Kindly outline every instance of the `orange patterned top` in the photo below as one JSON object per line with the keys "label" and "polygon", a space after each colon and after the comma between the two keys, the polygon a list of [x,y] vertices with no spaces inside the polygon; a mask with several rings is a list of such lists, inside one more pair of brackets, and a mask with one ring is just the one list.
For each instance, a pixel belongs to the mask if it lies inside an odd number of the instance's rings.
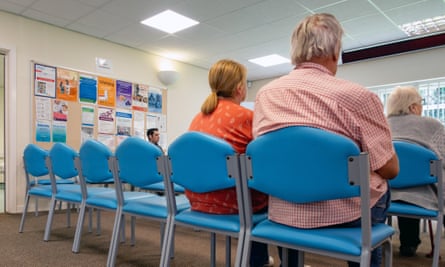
{"label": "orange patterned top", "polygon": [[[193,120],[189,128],[190,131],[197,131],[207,133],[225,140],[232,145],[235,150],[239,153],[244,153],[247,145],[252,139],[252,126],[253,112],[250,110],[228,100],[220,99],[217,107],[214,112],[208,115],[201,113],[197,114]],[[191,204],[191,209],[198,211],[217,214],[234,214],[238,213],[238,208],[235,188],[231,188],[207,193],[195,193],[188,190],[185,193]],[[252,200],[254,212],[264,209],[267,205],[268,197],[264,194],[256,191],[252,191]]]}

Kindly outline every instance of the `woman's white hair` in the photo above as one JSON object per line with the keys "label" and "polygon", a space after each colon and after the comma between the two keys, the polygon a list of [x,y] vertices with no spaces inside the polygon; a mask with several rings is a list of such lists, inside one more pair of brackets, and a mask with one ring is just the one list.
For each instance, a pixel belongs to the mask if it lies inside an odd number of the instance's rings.
{"label": "woman's white hair", "polygon": [[422,99],[415,86],[398,86],[392,91],[387,100],[386,107],[388,117],[393,116],[412,114],[409,107],[413,104],[418,102],[422,100]]}

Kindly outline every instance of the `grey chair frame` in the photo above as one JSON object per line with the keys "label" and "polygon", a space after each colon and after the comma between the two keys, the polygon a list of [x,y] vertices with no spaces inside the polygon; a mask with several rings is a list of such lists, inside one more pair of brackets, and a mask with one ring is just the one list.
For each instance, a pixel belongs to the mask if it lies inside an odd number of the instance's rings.
{"label": "grey chair frame", "polygon": [[[298,250],[300,267],[304,266],[304,253],[307,252],[360,263],[360,266],[370,266],[371,250],[383,244],[385,259],[385,266],[392,267],[392,251],[390,235],[379,243],[372,245],[372,229],[370,208],[361,209],[361,254],[357,256],[346,253],[326,250],[301,244],[297,239],[291,243],[272,239],[259,237],[252,235],[252,230],[257,226],[252,223],[252,213],[250,192],[248,188],[256,189],[265,193],[280,196],[285,196],[280,192],[288,192],[289,201],[297,203],[306,203],[325,200],[336,199],[338,194],[344,197],[360,196],[361,206],[370,207],[369,177],[370,173],[368,154],[363,152],[350,155],[345,159],[343,164],[347,165],[347,173],[338,173],[338,178],[347,175],[348,179],[337,179],[336,183],[343,183],[342,187],[348,191],[358,187],[358,193],[345,194],[326,188],[321,191],[319,186],[317,191],[311,189],[300,189],[295,181],[301,177],[300,187],[304,187],[303,183],[309,179],[319,181],[322,175],[317,174],[316,178],[302,177],[298,170],[302,168],[309,170],[316,168],[321,168],[324,147],[315,149],[321,152],[306,153],[312,148],[297,149],[304,143],[308,141],[302,138],[308,135],[317,135],[321,133],[321,138],[312,141],[320,147],[320,141],[331,137],[330,133],[309,127],[297,126],[282,130],[292,135],[285,139],[283,134],[268,136],[267,147],[256,145],[255,154],[249,154],[249,148],[255,140],[249,145],[245,154],[241,155],[242,175],[242,185],[246,194],[244,205],[246,212],[246,235],[241,266],[247,266],[250,253],[250,247],[251,241],[261,242],[283,247],[283,257],[282,266],[287,266],[287,249]],[[290,235],[306,235],[310,238],[312,229],[304,229],[288,227]],[[292,166],[284,166],[285,158],[293,155],[301,155],[294,157]],[[278,155],[267,149],[275,146],[281,148],[282,154]],[[285,186],[279,184],[280,174],[285,178]],[[309,130],[306,135],[301,135],[298,130]],[[304,163],[300,163],[295,160],[304,158]],[[287,144],[288,148],[283,150],[282,146]],[[306,171],[305,175],[311,175],[311,171]],[[338,158],[345,156],[337,153]],[[322,196],[318,191],[327,193]],[[278,177],[273,178],[274,172]],[[341,135],[337,136],[345,140]],[[308,190],[308,192],[302,192],[302,190]],[[289,189],[293,191],[291,195]],[[327,136],[322,136],[327,133]]]}

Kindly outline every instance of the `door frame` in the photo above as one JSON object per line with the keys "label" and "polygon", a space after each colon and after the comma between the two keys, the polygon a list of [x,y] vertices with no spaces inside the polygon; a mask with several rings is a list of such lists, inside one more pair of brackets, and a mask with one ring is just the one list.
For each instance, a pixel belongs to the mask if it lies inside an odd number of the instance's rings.
{"label": "door frame", "polygon": [[5,193],[6,213],[15,213],[19,212],[17,209],[17,200],[16,196],[17,188],[17,157],[16,112],[9,112],[16,110],[17,97],[16,82],[16,48],[13,46],[2,44],[0,42],[0,52],[5,55],[5,68],[4,72],[5,78],[5,119],[4,117],[5,125],[5,156],[4,154],[5,162]]}

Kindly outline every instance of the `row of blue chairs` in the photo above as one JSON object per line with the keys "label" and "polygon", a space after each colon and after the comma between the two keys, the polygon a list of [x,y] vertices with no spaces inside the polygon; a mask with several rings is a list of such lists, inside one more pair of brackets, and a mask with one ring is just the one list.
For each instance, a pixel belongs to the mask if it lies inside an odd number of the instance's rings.
{"label": "row of blue chairs", "polygon": [[[117,213],[109,250],[108,266],[114,266],[119,237],[125,240],[123,219],[125,214],[130,214],[132,218],[132,243],[134,243],[134,216],[142,216],[157,220],[165,224],[168,212],[166,197],[145,191],[130,190],[124,190],[125,187],[151,188],[151,185],[165,182],[161,173],[157,170],[156,161],[163,162],[162,152],[154,146],[138,138],[130,138],[113,153],[103,144],[94,140],[87,140],[81,147],[78,154],[74,149],[63,143],[55,143],[49,152],[33,144],[28,145],[25,149],[23,158],[27,183],[27,190],[22,218],[19,228],[19,233],[23,231],[29,200],[31,196],[50,199],[48,216],[44,236],[44,242],[49,240],[56,203],[61,202],[79,205],[79,214],[75,234],[72,251],[78,253],[80,249],[80,244],[86,209],[107,210]],[[47,184],[31,183],[31,177],[40,177],[49,175],[51,183]],[[183,195],[177,195],[175,199],[181,208],[188,208],[189,204]],[[97,186],[101,184],[110,184],[110,178],[114,185],[109,187]],[[100,234],[100,215],[98,215],[98,231]],[[63,184],[58,181],[65,181]]]}
{"label": "row of blue chairs", "polygon": [[[74,152],[64,164],[73,167],[78,173],[81,195],[80,210],[72,252],[78,252],[86,207],[114,210],[116,214],[107,262],[107,266],[114,266],[120,241],[124,240],[124,215],[130,215],[133,227],[135,217],[144,217],[161,222],[161,257],[159,266],[169,266],[173,254],[175,226],[180,225],[212,233],[211,266],[215,266],[214,234],[238,238],[235,266],[248,266],[251,242],[256,241],[283,247],[285,252],[289,249],[299,250],[299,267],[304,265],[304,253],[308,252],[360,263],[361,266],[369,266],[371,251],[382,245],[385,253],[385,266],[392,266],[391,237],[395,230],[387,224],[371,224],[369,209],[361,209],[361,227],[345,228],[300,229],[279,224],[269,220],[266,213],[252,214],[250,195],[251,188],[287,201],[298,203],[308,203],[342,198],[359,197],[363,207],[369,207],[369,168],[368,155],[362,152],[353,141],[343,136],[315,128],[299,126],[281,129],[261,136],[250,143],[245,154],[238,155],[230,144],[221,139],[203,133],[187,132],[176,139],[170,146],[166,156],[153,145],[138,138],[128,138],[118,146],[114,154],[98,141],[90,140],[82,144],[78,155]],[[239,213],[231,215],[218,215],[192,211],[186,198],[175,191],[175,184],[199,194],[231,187],[236,187]],[[166,191],[164,196],[143,192],[122,190],[126,184],[141,188],[155,183],[163,183]],[[87,179],[99,182],[105,177],[114,177],[114,189],[94,189],[86,183]],[[48,161],[52,160],[51,152],[56,146],[69,150],[65,144],[55,144],[49,153]],[[231,255],[226,251],[226,266],[230,266]],[[283,253],[282,266],[287,266],[287,253]],[[54,167],[53,162],[49,169],[52,174]],[[54,175],[50,176],[56,186]],[[65,197],[64,201],[73,201]],[[132,228],[132,243],[134,237]],[[68,188],[68,192],[75,191]]]}
{"label": "row of blue chairs", "polygon": [[[248,266],[251,242],[256,241],[283,247],[282,266],[287,266],[287,249],[299,250],[299,266],[304,266],[304,253],[307,252],[360,263],[360,266],[369,266],[372,251],[379,246],[383,247],[385,266],[392,266],[392,255],[391,238],[395,231],[391,226],[383,223],[371,224],[370,208],[361,208],[361,226],[352,228],[327,227],[318,229],[301,229],[276,223],[268,219],[266,214],[252,214],[250,188],[284,200],[299,204],[354,197],[359,197],[361,207],[370,207],[369,174],[369,163],[368,154],[362,152],[355,142],[343,136],[316,128],[299,126],[285,128],[268,133],[252,141],[247,147],[245,154],[239,155],[223,140],[197,132],[185,133],[169,147],[166,174],[169,195],[173,196],[172,184],[176,183],[197,192],[204,192],[236,186],[240,210],[238,215],[218,215],[204,214],[187,210],[177,213],[173,208],[167,233],[174,233],[174,225],[192,225],[211,232],[216,230],[225,235],[238,237],[237,253],[235,266]],[[388,210],[389,215],[419,218],[437,221],[434,242],[432,266],[438,266],[443,220],[443,161],[430,149],[405,140],[394,140],[393,144],[399,159],[400,174],[389,182],[390,187],[402,189],[417,186],[437,186],[438,194],[438,209],[429,210],[408,203],[392,202]],[[172,234],[164,236],[164,244],[161,262],[162,266],[168,266],[172,239]]]}
{"label": "row of blue chairs", "polygon": [[[329,227],[318,229],[301,229],[276,223],[268,219],[266,214],[252,214],[250,195],[251,188],[287,201],[298,203],[308,203],[343,198],[360,197],[362,207],[369,207],[369,171],[368,154],[360,152],[359,148],[352,140],[333,133],[310,127],[288,127],[264,135],[252,141],[247,147],[246,153],[242,155],[236,154],[232,147],[222,140],[201,133],[193,132],[185,133],[169,146],[166,177],[168,184],[176,183],[197,192],[204,192],[211,187],[212,190],[236,186],[240,213],[236,215],[219,215],[205,214],[188,210],[176,213],[173,209],[164,240],[164,245],[161,260],[161,266],[169,266],[171,244],[175,225],[193,225],[207,231],[217,231],[225,235],[238,237],[237,253],[234,266],[248,266],[251,242],[256,241],[283,247],[285,252],[289,249],[299,250],[299,267],[304,265],[304,253],[308,252],[356,262],[363,266],[369,266],[371,250],[383,245],[385,254],[385,266],[392,266],[392,251],[390,238],[395,230],[387,224],[371,224],[370,209],[361,209],[361,227],[349,228],[339,228]],[[283,254],[282,266],[287,266],[287,252]],[[170,185],[167,195],[171,196],[172,190]]]}
{"label": "row of blue chairs", "polygon": [[[24,212],[23,212],[19,228],[19,232],[23,232],[26,216],[26,212],[28,209],[30,198],[35,196],[35,215],[38,216],[38,198],[44,198],[51,199],[53,194],[53,188],[51,184],[51,180],[49,177],[49,170],[47,165],[48,151],[41,148],[35,145],[29,145],[24,149],[23,162],[25,171],[26,187],[24,206]],[[61,187],[68,187],[77,182],[73,179],[56,179],[55,182]],[[70,222],[69,211],[68,214],[68,226],[70,226]]]}

